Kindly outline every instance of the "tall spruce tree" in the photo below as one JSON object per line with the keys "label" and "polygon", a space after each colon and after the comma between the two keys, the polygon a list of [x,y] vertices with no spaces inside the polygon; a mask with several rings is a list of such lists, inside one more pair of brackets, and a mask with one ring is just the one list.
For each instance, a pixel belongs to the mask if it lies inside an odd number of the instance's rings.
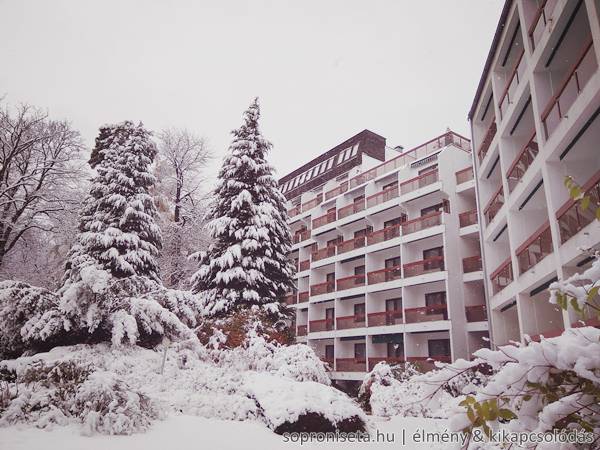
{"label": "tall spruce tree", "polygon": [[232,133],[234,137],[219,173],[218,181],[208,215],[208,231],[213,240],[207,252],[199,252],[199,269],[192,279],[194,293],[203,292],[207,314],[218,317],[256,305],[274,317],[281,316],[280,300],[292,287],[293,268],[286,256],[291,247],[291,234],[286,221],[287,215],[284,196],[280,192],[271,167],[265,158],[272,145],[260,134],[258,122],[260,114],[258,102],[256,98],[244,114],[244,124]]}
{"label": "tall spruce tree", "polygon": [[101,126],[89,163],[97,172],[82,210],[79,229],[80,233],[68,257],[64,280],[66,286],[81,279],[80,271],[84,266],[93,265],[108,272],[115,278],[123,278],[134,275],[144,276],[156,282],[160,282],[157,258],[161,243],[160,228],[155,224],[156,209],[149,191],[155,180],[149,169],[157,152],[155,145],[150,138],[150,133],[140,124],[136,125],[129,120],[118,124]]}

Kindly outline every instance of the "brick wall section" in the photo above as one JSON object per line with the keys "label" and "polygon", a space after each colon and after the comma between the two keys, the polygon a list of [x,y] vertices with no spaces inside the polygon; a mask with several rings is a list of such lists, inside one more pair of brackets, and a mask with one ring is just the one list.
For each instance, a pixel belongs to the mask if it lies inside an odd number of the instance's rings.
{"label": "brick wall section", "polygon": [[332,169],[286,193],[285,195],[287,199],[292,199],[346,172],[352,168],[362,163],[362,154],[365,153],[371,157],[381,161],[385,161],[385,151],[386,139],[379,135],[368,130],[364,130],[354,136],[293,171],[280,179],[279,184],[281,185],[293,178],[326,160],[359,142],[358,153],[356,157],[339,165],[335,165]]}

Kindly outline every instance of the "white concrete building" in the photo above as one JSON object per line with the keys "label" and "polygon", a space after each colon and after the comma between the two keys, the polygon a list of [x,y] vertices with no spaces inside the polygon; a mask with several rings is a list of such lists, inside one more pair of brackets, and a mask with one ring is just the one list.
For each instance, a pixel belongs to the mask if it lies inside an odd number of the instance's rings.
{"label": "white concrete building", "polygon": [[[486,287],[489,303],[492,342],[496,345],[524,339],[524,334],[538,340],[540,335],[548,337],[558,334],[567,327],[578,325],[581,318],[572,312],[564,312],[548,302],[547,286],[554,280],[562,279],[585,268],[590,262],[589,257],[580,251],[581,247],[598,247],[600,243],[600,225],[593,220],[593,213],[581,210],[569,197],[563,183],[564,177],[570,175],[598,200],[600,192],[600,73],[597,68],[600,55],[600,0],[508,0],[505,5],[469,116],[471,124]],[[587,323],[598,325],[597,319]]]}
{"label": "white concrete building", "polygon": [[471,154],[469,141],[450,131],[411,150],[385,147],[385,138],[365,130],[281,179],[280,185],[290,202],[290,223],[295,239],[290,257],[297,263],[297,291],[290,294],[286,302],[296,309],[297,340],[309,343],[330,366],[334,380],[362,380],[365,372],[381,360],[418,362],[426,368],[433,366],[431,360],[447,361],[467,357],[478,348],[487,345],[488,328],[485,303]]}

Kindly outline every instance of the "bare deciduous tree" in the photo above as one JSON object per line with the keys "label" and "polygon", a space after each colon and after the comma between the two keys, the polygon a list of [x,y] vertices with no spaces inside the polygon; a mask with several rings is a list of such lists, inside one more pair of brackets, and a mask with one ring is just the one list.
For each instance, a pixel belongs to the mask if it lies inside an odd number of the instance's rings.
{"label": "bare deciduous tree", "polygon": [[80,155],[83,147],[80,135],[67,122],[50,120],[46,114],[28,105],[19,105],[13,112],[7,107],[0,108],[0,268],[6,256],[20,241],[23,237],[35,231],[54,232],[64,212],[76,210],[79,204],[78,197],[69,194],[76,189],[82,178]]}
{"label": "bare deciduous tree", "polygon": [[204,193],[200,190],[205,177],[201,175],[211,158],[211,153],[205,139],[196,135],[185,129],[167,129],[158,134],[158,146],[159,152],[156,173],[158,183],[156,187],[158,207],[161,218],[161,225],[163,237],[163,248],[161,256],[161,268],[163,272],[163,281],[173,287],[178,287],[191,273],[193,266],[186,261],[189,253],[196,251],[198,235],[203,225]]}

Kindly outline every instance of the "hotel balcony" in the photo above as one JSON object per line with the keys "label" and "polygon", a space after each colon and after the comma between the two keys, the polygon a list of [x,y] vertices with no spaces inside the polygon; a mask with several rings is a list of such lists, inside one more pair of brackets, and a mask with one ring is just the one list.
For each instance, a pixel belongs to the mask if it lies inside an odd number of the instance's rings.
{"label": "hotel balcony", "polygon": [[463,269],[463,273],[469,273],[483,270],[482,269],[482,260],[481,255],[476,255],[464,258],[463,257],[462,263]]}
{"label": "hotel balcony", "polygon": [[477,210],[478,209],[474,209],[469,211],[463,212],[459,214],[459,223],[461,228],[477,224],[478,223]]}
{"label": "hotel balcony", "polygon": [[336,358],[336,371],[341,372],[366,372],[366,359],[350,358]]}
{"label": "hotel balcony", "polygon": [[[589,208],[585,210],[580,206],[579,202],[573,200],[569,200],[559,209],[556,215],[560,230],[561,244],[563,244],[574,236],[585,227],[595,220],[595,216],[593,208]],[[591,197],[591,204],[600,205],[600,171],[598,171],[589,181],[582,186],[582,190],[586,195]]]}
{"label": "hotel balcony", "polygon": [[333,189],[325,193],[325,200],[329,200],[347,191],[348,189],[348,181],[345,181]]}
{"label": "hotel balcony", "polygon": [[499,189],[495,192],[485,208],[484,209],[484,216],[486,220],[486,225],[489,225],[495,217],[503,205],[505,201],[503,189],[502,185],[500,185]]}
{"label": "hotel balcony", "polygon": [[442,223],[442,211],[437,211],[421,217],[405,222],[401,224],[402,228],[402,234],[406,235],[439,225]]}
{"label": "hotel balcony", "polygon": [[330,257],[335,256],[336,252],[336,246],[334,245],[327,245],[327,246],[316,251],[311,254],[311,258],[312,262],[315,262]]}
{"label": "hotel balcony", "polygon": [[526,241],[516,249],[516,254],[519,267],[519,274],[522,274],[528,270],[553,252],[552,240],[549,222],[546,222]]}
{"label": "hotel balcony", "polygon": [[390,187],[381,191],[381,192],[375,194],[367,197],[367,208],[370,208],[388,201],[398,197],[399,193],[398,186]]}
{"label": "hotel balcony", "polygon": [[308,211],[321,204],[323,199],[323,195],[319,193],[316,197],[309,201],[302,204],[302,212],[304,212]]}
{"label": "hotel balcony", "polygon": [[335,281],[327,281],[325,282],[314,285],[313,284],[310,288],[310,294],[311,296],[315,296],[333,292],[335,291]]}
{"label": "hotel balcony", "polygon": [[310,269],[310,260],[299,261],[299,270],[300,272],[305,271]]}
{"label": "hotel balcony", "polygon": [[532,137],[525,145],[519,153],[511,165],[506,175],[510,192],[512,192],[516,186],[520,181],[537,156],[539,151],[538,144],[536,137],[536,133],[534,132]]}
{"label": "hotel balcony", "polygon": [[536,48],[552,16],[554,10],[559,0],[542,0],[528,29],[528,35],[533,48]]}
{"label": "hotel balcony", "polygon": [[301,205],[298,205],[292,208],[287,211],[290,218],[294,217],[298,215],[302,212]]}
{"label": "hotel balcony", "polygon": [[492,290],[494,295],[498,293],[511,283],[512,283],[513,279],[513,274],[512,263],[510,257],[500,265],[490,276],[492,284]]}
{"label": "hotel balcony", "polygon": [[357,213],[365,209],[365,200],[363,197],[362,199],[355,201],[351,204],[341,208],[338,211],[338,220],[349,216]]}
{"label": "hotel balcony", "polygon": [[485,157],[490,147],[495,135],[497,131],[497,126],[495,121],[492,122],[485,135],[481,143],[477,152],[480,163]]}
{"label": "hotel balcony", "polygon": [[369,357],[368,360],[369,371],[372,371],[376,364],[380,362],[385,362],[389,365],[394,365],[401,364],[405,362],[405,358],[401,356],[397,357],[387,356],[381,357]]}
{"label": "hotel balcony", "polygon": [[484,304],[482,305],[478,305],[466,306],[465,309],[466,319],[468,323],[475,322],[480,322],[488,320],[487,309],[486,305]]}
{"label": "hotel balcony", "polygon": [[466,168],[459,171],[455,173],[456,179],[456,183],[460,185],[461,184],[469,181],[474,179],[474,173],[473,168],[474,167],[470,166]]}
{"label": "hotel balcony", "polygon": [[337,215],[335,210],[332,211],[325,214],[312,220],[312,228],[314,229],[328,224],[336,221],[337,219]]}
{"label": "hotel balcony", "polygon": [[426,259],[409,263],[403,265],[404,273],[405,278],[422,275],[434,272],[443,271],[444,269],[444,256],[435,256]]}
{"label": "hotel balcony", "polygon": [[334,328],[334,323],[333,319],[323,319],[319,320],[311,320],[309,323],[309,330],[311,333],[315,332],[332,331]]}
{"label": "hotel balcony", "polygon": [[396,280],[402,278],[402,268],[400,264],[396,266],[390,267],[374,271],[372,271],[367,274],[368,284],[370,285],[385,282]]}
{"label": "hotel balcony", "polygon": [[421,371],[425,372],[430,371],[436,369],[435,363],[436,361],[446,363],[451,363],[451,355],[438,355],[436,356],[414,357],[405,357],[406,361],[413,363],[417,365]]}
{"label": "hotel balcony", "polygon": [[365,284],[365,280],[366,276],[363,274],[359,274],[338,279],[336,282],[337,287],[337,291],[340,291],[357,287],[364,286]]}
{"label": "hotel balcony", "polygon": [[434,305],[412,308],[405,308],[404,314],[406,323],[418,323],[443,320],[448,320],[447,305],[443,304],[438,305]]}
{"label": "hotel balcony", "polygon": [[354,315],[341,317],[336,318],[336,328],[337,330],[357,328],[366,327],[365,315]]}
{"label": "hotel balcony", "polygon": [[434,170],[429,172],[421,174],[419,176],[403,182],[400,185],[400,191],[402,195],[407,194],[412,192],[416,190],[427,186],[439,181],[439,175],[438,170]]}
{"label": "hotel balcony", "polygon": [[383,311],[368,314],[368,323],[369,327],[380,326],[387,326],[401,324],[403,323],[403,314],[402,310],[391,310],[387,311]]}
{"label": "hotel balcony", "polygon": [[499,105],[501,116],[501,118],[504,118],[508,109],[509,105],[516,102],[515,95],[518,85],[522,82],[524,70],[526,66],[524,58],[524,50],[522,50],[518,57],[514,68],[509,77],[509,80],[502,95],[501,94]]}
{"label": "hotel balcony", "polygon": [[354,250],[365,247],[366,239],[364,235],[355,238],[346,240],[341,242],[337,244],[337,255],[342,254]]}
{"label": "hotel balcony", "polygon": [[304,303],[309,301],[309,292],[307,291],[303,291],[305,292],[300,292],[298,295],[298,303]]}
{"label": "hotel balcony", "polygon": [[562,83],[556,93],[550,99],[541,116],[541,117],[547,139],[549,137],[567,114],[569,110],[578,97],[589,80],[596,71],[598,66],[591,37],[590,36],[582,49],[580,55],[576,60],[572,67],[567,72]]}
{"label": "hotel balcony", "polygon": [[297,303],[298,294],[296,293],[288,293],[284,298],[284,303],[288,305],[292,305]]}
{"label": "hotel balcony", "polygon": [[308,240],[311,236],[311,230],[304,230],[295,233],[293,239],[293,244],[297,244],[303,241]]}
{"label": "hotel balcony", "polygon": [[383,242],[399,237],[400,235],[401,224],[391,225],[380,230],[374,231],[367,234],[367,244],[371,245]]}

